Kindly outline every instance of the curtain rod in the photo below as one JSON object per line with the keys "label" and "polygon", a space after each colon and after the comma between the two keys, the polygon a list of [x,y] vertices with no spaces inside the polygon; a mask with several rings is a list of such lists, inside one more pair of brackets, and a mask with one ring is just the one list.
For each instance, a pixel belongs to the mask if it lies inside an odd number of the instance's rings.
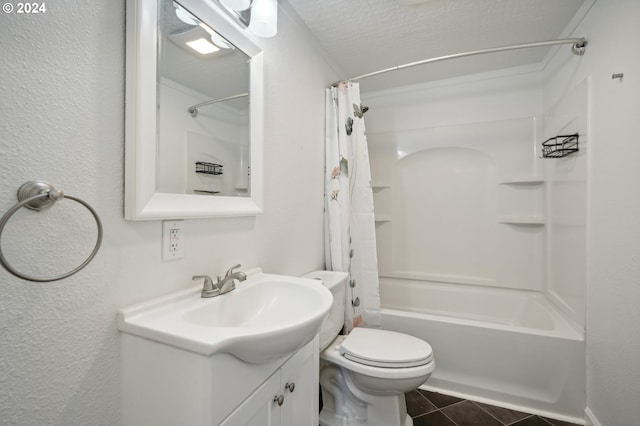
{"label": "curtain rod", "polygon": [[[452,59],[478,55],[482,54],[529,48],[550,46],[564,44],[572,44],[571,50],[576,55],[583,56],[587,42],[586,38],[568,38],[563,39],[543,41],[512,45],[483,49],[437,57],[410,63],[389,68],[365,74],[350,78],[346,81],[354,81],[389,72],[426,64]],[[343,81],[339,81],[332,84],[331,86],[336,86]]]}
{"label": "curtain rod", "polygon": [[249,93],[244,93],[240,94],[227,97],[206,101],[195,105],[188,108],[188,112],[189,112],[191,116],[195,118],[198,114],[198,108],[207,105],[235,99],[249,96]]}

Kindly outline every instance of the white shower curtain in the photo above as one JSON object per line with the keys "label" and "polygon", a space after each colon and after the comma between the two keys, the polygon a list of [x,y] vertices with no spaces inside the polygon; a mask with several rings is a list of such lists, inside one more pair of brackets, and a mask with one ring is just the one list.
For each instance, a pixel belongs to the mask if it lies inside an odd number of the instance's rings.
{"label": "white shower curtain", "polygon": [[375,327],[380,325],[380,308],[373,200],[368,150],[363,116],[368,108],[361,106],[359,84],[348,82],[326,90],[325,223],[325,251],[326,269],[331,270],[348,272],[350,276],[345,311],[345,326],[347,332],[360,324]]}

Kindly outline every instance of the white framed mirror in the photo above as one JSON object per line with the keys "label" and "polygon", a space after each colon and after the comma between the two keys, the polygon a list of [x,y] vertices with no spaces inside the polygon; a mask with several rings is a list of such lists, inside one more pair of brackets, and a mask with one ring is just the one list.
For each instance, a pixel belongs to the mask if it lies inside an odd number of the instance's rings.
{"label": "white framed mirror", "polygon": [[[127,56],[125,151],[125,220],[149,220],[257,215],[262,212],[263,196],[263,52],[245,31],[226,14],[217,3],[210,0],[127,0]],[[187,35],[198,33],[219,52],[197,53],[184,45]]]}

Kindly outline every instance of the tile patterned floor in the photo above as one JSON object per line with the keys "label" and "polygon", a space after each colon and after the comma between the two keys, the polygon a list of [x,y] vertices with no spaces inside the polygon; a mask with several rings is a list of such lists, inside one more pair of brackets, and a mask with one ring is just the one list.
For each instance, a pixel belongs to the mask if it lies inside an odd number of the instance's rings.
{"label": "tile patterned floor", "polygon": [[578,426],[573,424],[526,413],[471,401],[419,389],[405,394],[408,414],[413,418],[414,426]]}

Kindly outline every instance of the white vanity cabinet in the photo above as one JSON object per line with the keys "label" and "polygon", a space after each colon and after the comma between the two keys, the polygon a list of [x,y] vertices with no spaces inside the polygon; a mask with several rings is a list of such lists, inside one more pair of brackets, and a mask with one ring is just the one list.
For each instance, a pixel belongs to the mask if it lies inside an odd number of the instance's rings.
{"label": "white vanity cabinet", "polygon": [[[123,426],[153,425],[158,426],[188,425],[193,426],[253,426],[280,425],[301,426],[318,426],[319,345],[317,336],[302,348],[289,357],[263,364],[246,363],[228,354],[205,356],[156,342],[126,333],[122,333]],[[284,387],[294,383],[293,392]],[[282,406],[275,399],[282,396]]]}
{"label": "white vanity cabinet", "polygon": [[222,422],[220,426],[314,426],[318,424],[318,408],[317,373],[318,367],[317,354],[314,350],[313,344],[309,344],[294,355],[264,383],[256,390]]}

